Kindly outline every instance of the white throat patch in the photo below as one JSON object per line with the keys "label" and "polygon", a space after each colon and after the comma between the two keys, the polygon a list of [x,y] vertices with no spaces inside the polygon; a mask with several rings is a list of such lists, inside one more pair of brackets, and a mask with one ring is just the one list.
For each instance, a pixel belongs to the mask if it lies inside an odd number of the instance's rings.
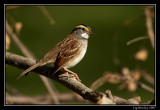
{"label": "white throat patch", "polygon": [[86,33],[81,34],[82,37],[86,39],[90,38],[88,37],[90,36]]}

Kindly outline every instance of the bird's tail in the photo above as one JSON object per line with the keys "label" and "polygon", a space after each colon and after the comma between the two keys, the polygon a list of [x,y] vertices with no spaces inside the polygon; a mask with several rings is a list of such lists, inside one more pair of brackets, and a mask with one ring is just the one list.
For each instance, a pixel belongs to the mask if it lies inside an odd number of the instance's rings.
{"label": "bird's tail", "polygon": [[42,62],[39,62],[37,63],[24,71],[15,78],[17,79],[24,75],[30,71],[34,69],[43,64]]}

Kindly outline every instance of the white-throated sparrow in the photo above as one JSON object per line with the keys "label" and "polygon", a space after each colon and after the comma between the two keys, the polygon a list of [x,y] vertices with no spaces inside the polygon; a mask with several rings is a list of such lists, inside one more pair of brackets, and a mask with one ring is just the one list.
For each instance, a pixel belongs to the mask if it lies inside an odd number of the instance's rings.
{"label": "white-throated sparrow", "polygon": [[52,73],[55,73],[59,70],[63,68],[64,71],[69,72],[74,75],[77,79],[77,80],[81,81],[80,80],[76,73],[73,72],[67,69],[68,68],[70,68],[74,66],[80,62],[84,56],[86,52],[87,48],[89,35],[92,33],[90,27],[86,25],[81,24],[77,26],[72,31],[65,39],[61,41],[53,48],[37,63],[24,71],[15,78],[17,79],[25,74],[30,71],[36,68],[37,67],[47,64],[51,64],[51,63],[55,65],[54,72]]}

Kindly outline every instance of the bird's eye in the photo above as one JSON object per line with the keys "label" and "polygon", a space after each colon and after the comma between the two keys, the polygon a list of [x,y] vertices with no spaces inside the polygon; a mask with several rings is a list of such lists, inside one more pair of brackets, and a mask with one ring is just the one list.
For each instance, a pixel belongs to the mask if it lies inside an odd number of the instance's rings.
{"label": "bird's eye", "polygon": [[82,28],[83,31],[85,31],[85,28]]}

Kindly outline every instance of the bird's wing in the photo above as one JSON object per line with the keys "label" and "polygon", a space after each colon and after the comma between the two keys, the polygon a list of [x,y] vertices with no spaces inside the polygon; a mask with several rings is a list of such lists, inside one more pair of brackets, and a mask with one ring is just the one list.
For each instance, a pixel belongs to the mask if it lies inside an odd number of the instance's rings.
{"label": "bird's wing", "polygon": [[63,46],[65,47],[62,47],[61,51],[58,53],[55,63],[55,69],[54,73],[55,73],[64,66],[67,62],[71,60],[79,50],[79,46],[80,46],[78,41],[76,41],[78,40],[74,38],[69,40],[65,43],[67,44]]}
{"label": "bird's wing", "polygon": [[54,63],[55,62],[57,57],[59,53],[67,44],[66,42],[67,42],[72,38],[71,34],[70,36],[68,36],[63,40],[61,41],[53,48],[47,53],[46,53],[42,59],[40,61],[48,63]]}

